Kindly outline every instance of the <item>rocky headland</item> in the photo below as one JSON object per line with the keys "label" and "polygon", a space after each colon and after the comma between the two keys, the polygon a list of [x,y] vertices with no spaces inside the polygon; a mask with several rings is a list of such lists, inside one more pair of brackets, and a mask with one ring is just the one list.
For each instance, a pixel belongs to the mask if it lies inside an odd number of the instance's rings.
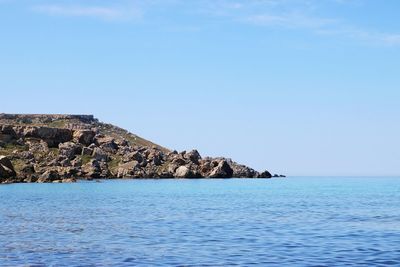
{"label": "rocky headland", "polygon": [[36,182],[41,183],[74,182],[78,179],[87,179],[138,178],[136,179],[153,178],[270,178],[273,176],[268,171],[258,172],[251,168],[225,158],[202,158],[197,150],[178,152],[167,149],[111,124],[102,123],[91,115],[42,115],[0,114],[0,183],[25,183]]}

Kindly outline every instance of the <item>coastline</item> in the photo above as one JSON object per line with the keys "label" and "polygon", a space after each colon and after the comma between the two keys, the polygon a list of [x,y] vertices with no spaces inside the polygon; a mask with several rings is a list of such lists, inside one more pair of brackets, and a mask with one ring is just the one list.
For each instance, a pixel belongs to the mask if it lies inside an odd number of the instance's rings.
{"label": "coastline", "polygon": [[44,183],[75,182],[80,179],[108,179],[112,177],[130,179],[148,179],[185,178],[193,179],[206,178],[261,178],[284,177],[283,175],[273,175],[268,171],[259,172],[249,167],[235,162],[231,159],[220,157],[214,158],[201,156],[197,150],[177,152],[172,151],[129,132],[119,127],[101,122],[92,115],[26,114],[0,114],[0,183]]}

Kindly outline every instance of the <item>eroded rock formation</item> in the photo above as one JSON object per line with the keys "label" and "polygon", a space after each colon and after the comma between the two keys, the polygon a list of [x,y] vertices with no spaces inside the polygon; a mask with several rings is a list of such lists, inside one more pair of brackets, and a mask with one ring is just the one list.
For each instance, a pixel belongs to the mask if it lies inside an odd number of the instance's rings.
{"label": "eroded rock formation", "polygon": [[0,114],[0,183],[23,182],[73,182],[77,179],[145,178],[229,178],[233,177],[244,178],[271,178],[271,174],[267,171],[260,173],[246,166],[238,164],[227,158],[202,158],[197,150],[178,152],[169,150],[148,141],[113,125],[101,123],[91,115],[30,115]]}

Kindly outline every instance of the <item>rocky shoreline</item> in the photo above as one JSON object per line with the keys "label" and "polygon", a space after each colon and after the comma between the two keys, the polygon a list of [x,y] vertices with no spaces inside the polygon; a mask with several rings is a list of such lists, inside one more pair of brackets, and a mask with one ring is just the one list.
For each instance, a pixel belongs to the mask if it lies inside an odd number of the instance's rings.
{"label": "rocky shoreline", "polygon": [[[40,114],[36,115],[0,114],[0,183],[43,183],[74,182],[80,179],[90,180],[95,179],[126,178],[136,179],[153,178],[267,178],[273,177],[268,171],[258,172],[251,168],[225,158],[202,158],[197,150],[178,152],[169,150],[144,139],[118,127],[100,122],[91,115],[52,115]],[[277,177],[285,177],[282,175],[273,175]]]}

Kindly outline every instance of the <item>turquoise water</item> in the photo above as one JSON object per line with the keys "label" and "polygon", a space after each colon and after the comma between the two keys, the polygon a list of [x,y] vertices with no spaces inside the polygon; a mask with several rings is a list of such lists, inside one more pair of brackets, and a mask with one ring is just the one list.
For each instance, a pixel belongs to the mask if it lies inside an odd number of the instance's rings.
{"label": "turquoise water", "polygon": [[0,266],[320,266],[379,266],[400,265],[400,178],[315,178],[295,177],[282,179],[182,180],[118,180],[99,183],[55,184],[17,184],[0,186]]}

